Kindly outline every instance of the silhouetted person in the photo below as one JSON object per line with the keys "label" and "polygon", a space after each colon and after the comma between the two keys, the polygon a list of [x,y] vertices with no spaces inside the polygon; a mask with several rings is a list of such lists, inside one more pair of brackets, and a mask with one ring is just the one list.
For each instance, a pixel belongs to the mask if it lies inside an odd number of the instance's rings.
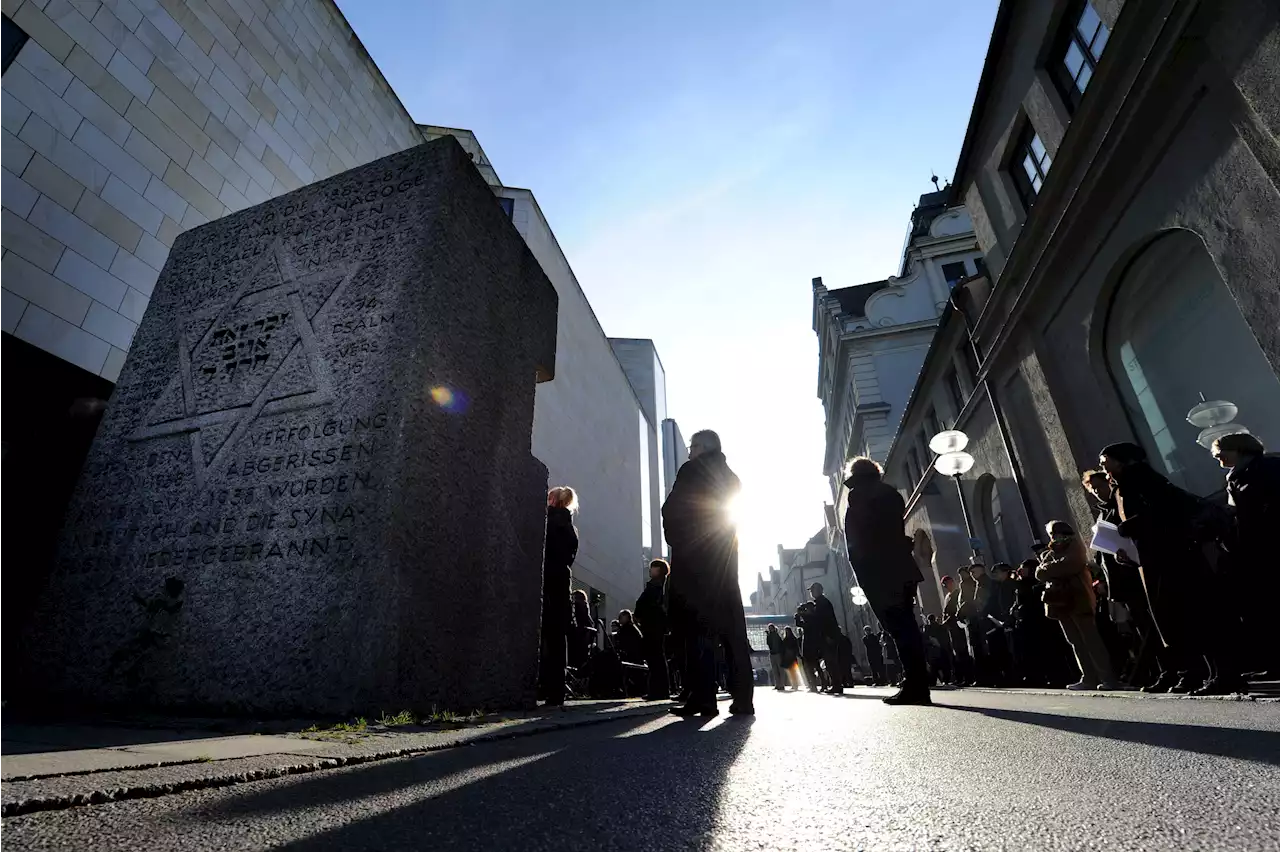
{"label": "silhouetted person", "polygon": [[[1257,590],[1273,584],[1276,561],[1274,536],[1280,529],[1280,457],[1264,455],[1265,447],[1259,439],[1247,432],[1223,436],[1215,440],[1211,450],[1222,467],[1228,470],[1226,485],[1228,501],[1234,511],[1235,527],[1231,542],[1230,566],[1237,579],[1235,586],[1241,590]],[[1269,595],[1243,593],[1246,627],[1253,656],[1265,671],[1258,678],[1267,680],[1280,678],[1280,642],[1276,642],[1274,621],[1270,608]]]}
{"label": "silhouetted person", "polygon": [[799,664],[800,654],[800,642],[792,627],[788,626],[783,630],[782,643],[782,669],[787,682],[794,688],[798,688],[798,683],[795,676],[796,670]]}
{"label": "silhouetted person", "polygon": [[737,533],[728,510],[740,490],[740,482],[727,463],[717,434],[702,430],[692,436],[689,460],[681,467],[661,512],[666,539],[672,550],[673,572],[669,589],[693,646],[688,673],[691,691],[688,703],[671,711],[679,716],[716,716],[714,656],[716,640],[723,640],[733,702],[729,712],[736,715],[753,714],[753,679],[744,612],[738,578],[738,552]]}
{"label": "silhouetted person", "polygon": [[[1215,514],[1206,502],[1169,482],[1148,464],[1144,450],[1131,442],[1105,446],[1098,459],[1116,489],[1120,535],[1133,541],[1155,624],[1173,659],[1186,668],[1179,682],[1169,691],[1199,695],[1221,695],[1248,691],[1228,637],[1228,621],[1221,610],[1202,545],[1223,533],[1211,526]],[[1201,655],[1210,669],[1210,679],[1201,686],[1190,668]],[[1196,629],[1199,622],[1205,629]]]}
{"label": "silhouetted person", "polygon": [[634,614],[643,635],[644,647],[644,660],[648,668],[648,686],[646,700],[665,700],[670,698],[671,692],[666,657],[665,638],[669,628],[666,601],[666,589],[670,568],[665,560],[658,559],[651,561],[649,569],[649,581],[636,603]]}
{"label": "silhouetted person", "polygon": [[783,651],[783,638],[775,624],[769,623],[766,629],[766,642],[770,659],[770,674],[773,684],[773,688],[778,691],[783,691],[782,657]]}
{"label": "silhouetted person", "polygon": [[629,610],[621,610],[617,622],[618,626],[615,635],[615,647],[620,658],[624,662],[640,665],[645,663],[645,652],[643,635],[635,623],[633,613]]}
{"label": "silhouetted person", "polygon": [[587,663],[589,648],[594,644],[597,631],[591,611],[586,592],[582,590],[575,590],[572,594],[572,624],[570,630],[569,664],[576,668],[581,667]]}
{"label": "silhouetted person", "polygon": [[933,682],[948,683],[953,682],[952,657],[950,646],[950,639],[945,628],[939,620],[937,615],[929,614],[924,627],[925,638],[927,643],[927,657],[935,677]]}
{"label": "silhouetted person", "polygon": [[940,580],[944,598],[942,624],[946,630],[954,662],[954,684],[958,686],[968,686],[974,683],[974,671],[972,659],[968,650],[966,637],[960,622],[959,612],[960,588],[954,577],[950,575],[943,575]]}
{"label": "silhouetted person", "polygon": [[840,631],[833,605],[825,595],[822,584],[814,581],[809,589],[813,606],[812,623],[816,632],[822,658],[826,665],[828,684],[825,691],[832,694],[841,694],[843,690],[843,676],[839,660],[838,645]]}
{"label": "silhouetted person", "polygon": [[987,586],[988,592],[986,602],[981,612],[991,675],[997,686],[1009,686],[1013,680],[1013,666],[1006,629],[1011,626],[1011,614],[1015,599],[1015,587],[1011,579],[1013,569],[1007,563],[997,562],[991,568]]}
{"label": "silhouetted person", "polygon": [[824,686],[821,669],[823,646],[819,632],[814,624],[814,606],[812,600],[801,604],[797,609],[795,617],[796,626],[800,633],[800,659],[808,691],[819,692]]}
{"label": "silhouetted person", "polygon": [[872,674],[874,684],[878,686],[886,685],[888,681],[884,663],[883,652],[880,637],[874,633],[870,626],[864,626],[862,640]]}
{"label": "silhouetted person", "polygon": [[904,667],[903,687],[896,695],[883,699],[888,704],[930,704],[927,666],[921,630],[915,619],[914,604],[921,575],[913,557],[913,541],[906,536],[904,526],[905,502],[897,490],[881,480],[881,467],[870,458],[854,459],[846,485],[849,490],[845,524],[847,548],[854,573],[879,621],[892,635]]}
{"label": "silhouetted person", "polygon": [[837,654],[841,679],[844,686],[851,688],[855,685],[854,673],[853,669],[855,661],[852,640],[848,635],[841,631],[838,635],[837,644]]}
{"label": "silhouetted person", "polygon": [[572,488],[561,486],[548,491],[542,599],[542,630],[540,680],[542,694],[549,706],[563,705],[565,699],[566,687],[567,644],[570,636],[572,617],[570,601],[571,568],[578,550],[578,536],[571,516],[577,507],[577,497]]}

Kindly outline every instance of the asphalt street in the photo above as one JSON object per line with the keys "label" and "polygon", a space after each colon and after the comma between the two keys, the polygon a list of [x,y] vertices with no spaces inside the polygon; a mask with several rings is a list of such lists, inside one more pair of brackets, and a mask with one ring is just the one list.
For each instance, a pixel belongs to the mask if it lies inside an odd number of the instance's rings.
{"label": "asphalt street", "polygon": [[877,699],[884,691],[859,688],[843,698],[757,691],[757,717],[690,721],[642,718],[342,769],[171,796],[40,813],[3,821],[5,850],[205,850],[277,848],[291,850],[686,850],[967,849],[1246,850],[1280,849],[1280,704],[992,693],[973,691],[939,692],[935,708],[887,707]]}

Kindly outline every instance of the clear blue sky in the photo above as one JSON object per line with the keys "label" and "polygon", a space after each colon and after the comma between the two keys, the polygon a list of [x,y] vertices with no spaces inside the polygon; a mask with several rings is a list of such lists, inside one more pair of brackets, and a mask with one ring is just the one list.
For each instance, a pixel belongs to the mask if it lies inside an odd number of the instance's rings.
{"label": "clear blue sky", "polygon": [[799,546],[819,529],[829,490],[821,473],[825,424],[817,392],[817,342],[811,327],[811,278],[821,275],[829,289],[875,280],[896,272],[908,216],[919,194],[931,190],[930,172],[949,179],[958,156],[995,14],[997,0],[848,0],[828,3],[727,0],[634,3],[491,0],[339,0],[352,25],[417,122],[473,129],[505,184],[532,189],[608,335],[653,338],[667,371],[668,408],[687,436],[701,427],[719,431],[728,459],[744,481],[747,522],[742,530],[742,587],[753,590],[756,573],[776,564],[776,545]]}

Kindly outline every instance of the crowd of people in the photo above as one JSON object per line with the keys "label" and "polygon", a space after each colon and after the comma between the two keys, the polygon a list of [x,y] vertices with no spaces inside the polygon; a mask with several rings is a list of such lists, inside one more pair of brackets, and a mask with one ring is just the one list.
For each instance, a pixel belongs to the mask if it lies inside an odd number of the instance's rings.
{"label": "crowd of people", "polygon": [[[977,559],[942,578],[942,614],[918,618],[917,589],[923,579],[904,528],[905,502],[872,459],[855,459],[849,472],[845,535],[852,569],[883,629],[864,628],[861,640],[869,670],[867,678],[857,678],[853,639],[842,631],[821,583],[814,583],[790,626],[767,625],[772,687],[839,694],[858,681],[899,686],[886,704],[930,704],[930,688],[940,685],[1000,687],[1022,686],[1224,695],[1247,690],[1249,678],[1280,679],[1280,646],[1267,628],[1262,581],[1277,561],[1264,536],[1280,522],[1280,458],[1266,455],[1257,437],[1243,433],[1220,437],[1211,448],[1226,473],[1227,508],[1178,488],[1153,468],[1139,445],[1116,443],[1101,450],[1098,466],[1081,477],[1100,523],[1113,526],[1122,546],[1099,544],[1061,519],[1045,524],[1046,543],[1017,567],[1000,561],[989,567]],[[718,684],[731,693],[730,714],[753,715],[753,673],[738,580],[736,534],[726,508],[740,487],[712,431],[698,432],[661,513],[673,561],[653,560],[649,582],[632,610],[622,610],[605,633],[582,590],[570,592],[570,572],[578,547],[572,516],[578,497],[569,487],[553,488],[548,496],[540,693],[550,706],[564,703],[567,677],[589,668],[598,637],[612,666],[605,688],[626,690],[627,666],[644,673],[643,697],[654,700],[678,696],[677,716],[715,716]]]}
{"label": "crowd of people", "polygon": [[571,570],[579,544],[571,516],[577,507],[577,494],[566,485],[551,489],[548,496],[539,693],[548,706],[562,705],[576,682],[588,694],[630,694],[629,680],[637,672],[644,672],[644,699],[669,700],[675,691],[678,703],[671,712],[683,717],[718,715],[717,691],[722,683],[733,697],[728,711],[734,715],[752,715],[754,684],[745,616],[738,585],[737,534],[728,510],[741,485],[725,460],[717,433],[703,430],[692,437],[688,461],[680,469],[661,513],[676,572],[666,560],[652,560],[649,579],[633,610],[621,610],[605,632],[592,612],[584,591],[571,589]]}
{"label": "crowd of people", "polygon": [[1224,695],[1248,691],[1250,679],[1280,679],[1280,651],[1267,624],[1262,595],[1253,594],[1277,559],[1264,542],[1265,531],[1280,521],[1280,458],[1266,455],[1261,441],[1243,432],[1218,438],[1211,452],[1226,470],[1227,508],[1177,487],[1150,465],[1143,448],[1129,442],[1110,445],[1099,454],[1099,467],[1085,472],[1081,481],[1095,508],[1095,519],[1113,526],[1124,546],[1091,548],[1092,539],[1062,520],[1046,524],[1047,546],[1015,568],[1005,563],[967,565],[943,579],[943,618],[928,617],[925,626],[931,682],[960,685],[1064,687],[1071,690],[1140,688],[1149,693]]}

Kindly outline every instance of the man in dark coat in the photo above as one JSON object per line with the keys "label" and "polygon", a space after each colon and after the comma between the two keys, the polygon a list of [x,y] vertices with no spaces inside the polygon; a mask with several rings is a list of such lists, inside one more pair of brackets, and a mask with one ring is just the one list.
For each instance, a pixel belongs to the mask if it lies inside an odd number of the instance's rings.
{"label": "man in dark coat", "polygon": [[681,467],[662,510],[665,537],[672,550],[672,572],[669,584],[671,600],[694,651],[689,657],[690,697],[686,704],[671,711],[680,716],[716,716],[714,653],[716,640],[723,641],[729,670],[732,715],[753,715],[753,678],[744,612],[738,578],[738,546],[736,530],[730,516],[730,504],[740,491],[740,481],[728,466],[717,435],[710,431],[700,431],[692,436],[689,461]]}
{"label": "man in dark coat", "polygon": [[[1214,600],[1205,605],[1205,594],[1213,594],[1213,584],[1222,582],[1214,576],[1202,548],[1203,539],[1215,535],[1205,527],[1205,518],[1214,516],[1206,502],[1171,483],[1151,467],[1142,448],[1129,442],[1106,446],[1098,457],[1116,490],[1120,535],[1133,541],[1152,616],[1169,653],[1185,671],[1171,692],[1205,695],[1223,695],[1247,691],[1230,641],[1228,620]],[[1201,655],[1210,666],[1210,679],[1202,685],[1191,667]]]}
{"label": "man in dark coat", "polygon": [[883,481],[881,467],[869,458],[854,459],[846,486],[849,490],[845,524],[847,548],[854,573],[879,621],[890,634],[897,648],[904,672],[902,689],[883,700],[889,704],[930,704],[927,664],[922,633],[913,613],[917,587],[922,577],[913,557],[913,543],[904,532],[905,502],[897,490]]}
{"label": "man in dark coat", "polygon": [[874,685],[881,686],[888,683],[883,656],[883,649],[879,637],[870,626],[864,626],[862,640],[872,674]]}
{"label": "man in dark coat", "polygon": [[634,616],[643,634],[645,662],[648,668],[648,685],[645,700],[668,700],[671,696],[666,659],[665,638],[669,629],[666,605],[666,585],[670,570],[669,564],[664,560],[659,559],[651,561],[649,571],[650,579],[635,605]]}
{"label": "man in dark coat", "polygon": [[822,584],[814,581],[809,590],[813,606],[813,611],[809,621],[813,628],[822,659],[826,665],[829,684],[823,691],[838,695],[843,693],[843,677],[838,654],[838,642],[840,631],[833,604],[825,596]]}
{"label": "man in dark coat", "polygon": [[[1263,443],[1251,433],[1237,433],[1218,438],[1211,448],[1222,467],[1229,470],[1226,479],[1228,502],[1234,512],[1234,530],[1230,542],[1232,571],[1237,576],[1240,590],[1265,589],[1273,580],[1276,563],[1275,546],[1269,537],[1280,528],[1280,457],[1266,455]],[[1259,674],[1259,679],[1280,679],[1280,651],[1274,637],[1269,595],[1246,593],[1243,609],[1253,657],[1268,671]]]}
{"label": "man in dark coat", "polygon": [[542,605],[542,642],[540,690],[549,707],[564,704],[566,689],[567,643],[571,634],[572,612],[570,600],[571,568],[578,550],[578,536],[572,521],[572,511],[576,506],[576,495],[569,487],[557,487],[549,491],[545,545]]}

